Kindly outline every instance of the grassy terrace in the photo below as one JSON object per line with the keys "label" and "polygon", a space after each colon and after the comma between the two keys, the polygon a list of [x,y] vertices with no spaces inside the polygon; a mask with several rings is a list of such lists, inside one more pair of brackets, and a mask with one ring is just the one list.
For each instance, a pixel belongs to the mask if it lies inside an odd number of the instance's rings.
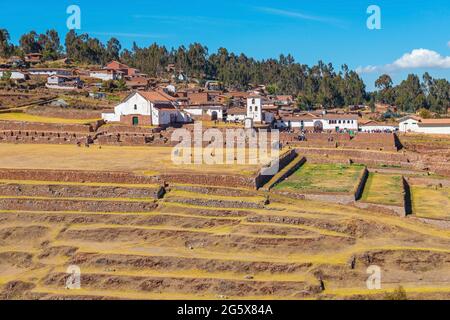
{"label": "grassy terrace", "polygon": [[0,121],[13,121],[36,122],[41,123],[60,124],[83,124],[95,122],[100,119],[67,119],[61,118],[47,117],[18,112],[12,112],[10,113],[4,113],[0,114]]}
{"label": "grassy terrace", "polygon": [[319,164],[312,164],[306,163],[289,178],[275,187],[274,189],[279,190],[296,192],[339,193],[348,193],[352,191],[358,182],[359,177],[364,167],[360,165]]}
{"label": "grassy terrace", "polygon": [[[245,164],[224,164],[218,165],[198,164],[177,165],[171,160],[172,147],[130,147],[104,146],[100,149],[95,147],[87,148],[68,145],[53,145],[1,144],[0,149],[1,168],[26,169],[69,170],[121,171],[129,171],[140,172],[150,175],[162,173],[183,173],[187,172],[241,175],[255,175],[260,169],[261,165]],[[269,159],[265,159],[264,163]]]}
{"label": "grassy terrace", "polygon": [[411,186],[411,192],[413,211],[414,214],[420,217],[435,219],[441,219],[450,220],[450,188],[441,188],[422,186]]}
{"label": "grassy terrace", "polygon": [[401,206],[403,205],[403,190],[402,177],[399,175],[397,175],[370,173],[368,178],[364,192],[361,201],[370,203],[379,204]]}

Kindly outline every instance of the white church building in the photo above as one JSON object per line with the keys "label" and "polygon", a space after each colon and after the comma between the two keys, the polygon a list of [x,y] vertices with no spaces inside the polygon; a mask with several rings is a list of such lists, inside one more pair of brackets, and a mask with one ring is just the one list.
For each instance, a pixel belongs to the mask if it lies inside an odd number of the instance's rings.
{"label": "white church building", "polygon": [[118,122],[130,125],[144,125],[161,126],[168,125],[179,122],[186,122],[186,115],[180,112],[174,98],[162,92],[156,91],[138,91],[131,94],[126,98],[117,106],[114,109],[114,113],[103,113],[101,118],[107,122]]}

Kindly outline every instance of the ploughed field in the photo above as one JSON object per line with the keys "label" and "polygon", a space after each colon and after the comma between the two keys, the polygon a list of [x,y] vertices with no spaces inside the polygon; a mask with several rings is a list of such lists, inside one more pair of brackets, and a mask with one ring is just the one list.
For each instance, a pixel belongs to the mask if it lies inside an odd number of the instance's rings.
{"label": "ploughed field", "polygon": [[[184,185],[170,185],[163,196],[159,185],[143,184],[91,183],[59,182],[4,179],[0,181],[0,298],[7,299],[301,299],[342,299],[359,298],[382,299],[400,285],[404,287],[409,298],[450,298],[450,230],[442,226],[426,224],[414,218],[407,218],[331,203],[291,199],[284,196],[243,189]],[[382,271],[382,290],[367,290],[367,267],[378,264]],[[81,272],[81,289],[66,289],[68,266],[78,266]]]}

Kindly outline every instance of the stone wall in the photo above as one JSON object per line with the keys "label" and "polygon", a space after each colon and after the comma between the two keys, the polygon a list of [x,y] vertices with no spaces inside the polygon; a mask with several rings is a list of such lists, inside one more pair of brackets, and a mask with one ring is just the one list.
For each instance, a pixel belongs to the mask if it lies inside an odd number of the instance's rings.
{"label": "stone wall", "polygon": [[364,168],[363,172],[360,175],[358,179],[359,181],[355,188],[353,192],[355,201],[361,198],[369,175],[369,172],[367,168]]}
{"label": "stone wall", "polygon": [[94,129],[90,123],[85,125],[81,124],[63,124],[41,123],[13,121],[0,121],[0,131],[19,131],[23,132],[27,131],[52,132],[83,133],[87,134],[94,131]]}
{"label": "stone wall", "polygon": [[398,150],[398,140],[394,134],[382,133],[359,133],[353,137],[346,133],[341,134],[337,133],[306,133],[305,135],[306,141],[298,141],[298,133],[290,133],[282,132],[280,135],[280,140],[283,145],[287,145],[295,147],[312,148],[343,148],[369,150],[396,151]]}
{"label": "stone wall", "polygon": [[[291,149],[286,152],[280,155],[279,160],[278,162],[274,161],[272,161],[271,166],[276,173],[271,175],[263,174],[264,173],[264,169],[262,169],[255,179],[255,184],[256,188],[260,188],[262,187],[272,179],[274,175],[284,168],[296,158],[297,154],[296,150],[295,149]],[[278,168],[275,167],[278,166]]]}
{"label": "stone wall", "polygon": [[0,196],[14,196],[37,197],[46,197],[65,198],[69,197],[88,198],[140,198],[144,199],[148,198],[153,199],[157,199],[163,196],[164,192],[164,188],[160,187],[156,187],[152,188],[148,187],[134,187],[112,186],[99,186],[79,185],[43,184],[21,184],[19,181],[14,183],[0,184]]}
{"label": "stone wall", "polygon": [[251,176],[231,175],[209,174],[192,174],[186,173],[180,174],[161,174],[160,179],[166,183],[187,184],[230,187],[255,189],[257,188],[256,181],[255,177]]}
{"label": "stone wall", "polygon": [[26,180],[49,181],[66,182],[89,183],[99,183],[136,184],[161,184],[161,180],[159,177],[138,175],[130,172],[85,171],[65,170],[37,170],[15,169],[0,169],[0,179],[5,180]]}
{"label": "stone wall", "polygon": [[158,205],[152,201],[141,202],[129,201],[103,201],[91,199],[92,200],[80,200],[72,199],[68,200],[64,199],[44,199],[22,198],[0,198],[0,207],[4,210],[44,211],[72,211],[95,212],[146,212],[154,210]]}
{"label": "stone wall", "polygon": [[297,159],[294,159],[292,163],[286,166],[265,185],[263,189],[266,191],[270,190],[278,184],[283,181],[290,176],[296,171],[306,162],[306,158],[298,156],[297,155]]}
{"label": "stone wall", "polygon": [[15,143],[38,144],[70,144],[85,143],[92,140],[91,135],[77,132],[60,132],[38,131],[14,131],[0,131],[0,142],[7,143]]}

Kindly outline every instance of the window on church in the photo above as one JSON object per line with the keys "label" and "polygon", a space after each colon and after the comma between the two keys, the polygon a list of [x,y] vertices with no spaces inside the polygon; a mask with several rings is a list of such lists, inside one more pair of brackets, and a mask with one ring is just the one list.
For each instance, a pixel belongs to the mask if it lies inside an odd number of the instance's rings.
{"label": "window on church", "polygon": [[134,110],[137,110],[137,105],[135,104],[134,106]]}

